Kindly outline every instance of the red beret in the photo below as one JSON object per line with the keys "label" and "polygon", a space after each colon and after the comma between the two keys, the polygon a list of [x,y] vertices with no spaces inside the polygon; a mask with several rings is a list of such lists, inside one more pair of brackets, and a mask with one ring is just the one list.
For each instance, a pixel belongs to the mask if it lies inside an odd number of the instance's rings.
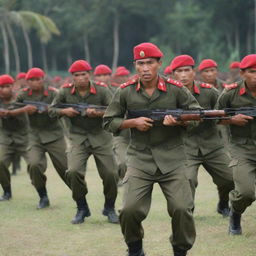
{"label": "red beret", "polygon": [[130,73],[130,71],[123,66],[121,66],[117,68],[116,71],[115,76],[128,76]]}
{"label": "red beret", "polygon": [[26,80],[33,78],[43,78],[45,75],[44,71],[42,69],[38,68],[34,67],[36,68],[33,68],[29,69],[26,75]]}
{"label": "red beret", "polygon": [[230,67],[230,69],[240,68],[240,62],[234,61],[236,62],[232,62],[229,67]]}
{"label": "red beret", "polygon": [[240,63],[240,69],[252,68],[256,68],[256,54],[251,54],[246,56],[245,56]]}
{"label": "red beret", "polygon": [[164,74],[167,74],[165,75],[170,74],[172,73],[171,67],[169,66],[168,66],[164,69]]}
{"label": "red beret", "polygon": [[94,75],[100,75],[111,74],[112,72],[112,70],[106,65],[100,64],[102,65],[99,65],[95,68],[94,73]]}
{"label": "red beret", "polygon": [[163,54],[159,48],[155,45],[151,43],[142,43],[134,47],[133,51],[134,55],[134,60],[136,60],[148,58],[159,58],[163,57]]}
{"label": "red beret", "polygon": [[92,67],[91,66],[87,61],[83,60],[78,60],[74,62],[73,62],[69,69],[70,74],[71,73],[83,71],[88,71],[92,70]]}
{"label": "red beret", "polygon": [[24,72],[19,72],[21,73],[17,74],[16,79],[17,80],[21,79],[25,79],[26,77],[26,73]]}
{"label": "red beret", "polygon": [[216,67],[218,66],[216,62],[214,60],[210,59],[203,59],[205,60],[201,61],[200,66],[199,64],[198,70],[201,71],[207,68]]}
{"label": "red beret", "polygon": [[7,74],[3,74],[5,75],[1,75],[0,78],[0,86],[2,86],[8,84],[13,84],[15,82],[13,78],[9,75]]}
{"label": "red beret", "polygon": [[62,80],[61,76],[55,76],[53,79],[54,82],[58,82]]}
{"label": "red beret", "polygon": [[194,66],[195,64],[194,60],[191,56],[187,55],[180,55],[176,57],[172,60],[172,61],[170,65],[171,70],[173,71],[178,68],[180,67],[189,66]]}

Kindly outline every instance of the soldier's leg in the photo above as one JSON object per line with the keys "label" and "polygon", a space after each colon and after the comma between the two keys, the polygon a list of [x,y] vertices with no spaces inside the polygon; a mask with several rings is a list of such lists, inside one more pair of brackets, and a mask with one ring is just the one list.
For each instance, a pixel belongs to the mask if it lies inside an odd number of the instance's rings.
{"label": "soldier's leg", "polygon": [[67,166],[67,162],[66,145],[64,138],[61,138],[56,141],[45,144],[44,146],[49,155],[56,170],[59,175],[63,181],[67,184],[66,177],[66,172],[68,168]]}
{"label": "soldier's leg", "polygon": [[234,159],[231,164],[233,167],[233,174],[235,186],[234,190],[231,191],[229,195],[232,207],[235,211],[236,212],[242,214],[248,206],[250,206],[255,199],[255,190],[256,168],[256,162],[254,161],[243,159]]}
{"label": "soldier's leg", "polygon": [[121,136],[115,136],[117,137],[113,137],[113,147],[114,155],[118,166],[119,176],[122,180],[125,175],[127,167],[126,164],[126,156],[128,145],[128,141],[127,143],[126,139]]}
{"label": "soldier's leg", "polygon": [[66,173],[67,182],[72,191],[72,196],[77,205],[77,212],[74,218],[71,222],[73,224],[78,224],[84,222],[84,218],[90,216],[90,211],[85,197],[88,192],[87,185],[85,179],[85,174],[87,161],[90,155],[90,153],[87,149],[83,142],[82,144],[78,145],[71,145],[70,151],[67,155],[68,159],[68,169]]}
{"label": "soldier's leg", "polygon": [[141,223],[145,219],[148,214],[150,207],[151,203],[151,199],[154,181],[154,177],[132,167],[128,167],[126,174],[123,180],[124,187],[123,202],[123,206],[120,213],[120,219],[121,229],[125,240],[129,248],[129,252],[142,250],[142,240],[144,236],[143,228]]}
{"label": "soldier's leg", "polygon": [[32,184],[36,189],[39,195],[40,199],[39,203],[37,207],[39,209],[45,208],[49,206],[49,200],[47,195],[46,184],[47,177],[46,177],[45,173],[47,166],[47,162],[44,148],[41,144],[37,143],[39,144],[33,144],[29,150],[28,153],[28,171]]}
{"label": "soldier's leg", "polygon": [[233,168],[233,174],[235,186],[235,189],[231,191],[229,195],[231,204],[231,208],[229,228],[229,234],[234,235],[238,235],[242,234],[241,221],[241,215],[249,205],[250,206],[254,200],[255,202],[255,190],[256,168],[256,161],[249,160],[245,159],[233,159],[231,165]]}
{"label": "soldier's leg", "polygon": [[232,168],[228,167],[231,160],[227,153],[226,153],[224,149],[220,149],[205,156],[203,165],[206,170],[211,176],[213,180],[213,181],[217,186],[218,191],[219,195],[219,200],[217,208],[218,213],[222,214],[225,217],[229,215],[229,208],[228,204],[229,198],[229,193],[234,187]]}
{"label": "soldier's leg", "polygon": [[172,236],[170,237],[170,241],[173,247],[175,254],[179,255],[177,252],[184,253],[180,255],[185,255],[186,251],[190,249],[193,245],[196,237],[195,226],[192,212],[193,206],[193,200],[190,189],[190,185],[188,180],[186,176],[186,172],[185,167],[180,167],[168,174],[163,175],[159,177],[158,182],[164,194],[167,201],[168,214],[172,217]]}
{"label": "soldier's leg", "polygon": [[12,175],[16,175],[17,173],[17,171],[19,171],[21,167],[20,168],[20,163],[21,159],[19,154],[17,153],[15,153],[12,160]]}
{"label": "soldier's leg", "polygon": [[115,212],[115,203],[117,195],[118,168],[117,167],[113,154],[112,155],[111,145],[105,145],[107,146],[96,147],[98,148],[93,148],[92,150],[98,171],[103,183],[103,190],[105,198],[105,202],[104,206],[103,215],[108,216],[108,218],[109,222],[114,223],[118,223],[118,218]]}
{"label": "soldier's leg", "polygon": [[15,151],[11,146],[2,144],[1,146],[0,144],[0,182],[4,192],[2,197],[0,197],[0,201],[4,201],[8,200],[12,197],[11,188],[11,181],[9,169],[8,169],[11,163],[12,158],[15,152]]}
{"label": "soldier's leg", "polygon": [[202,163],[202,158],[199,156],[198,156],[187,154],[186,169],[186,174],[188,178],[191,188],[192,196],[194,200],[195,196],[196,189],[198,185],[198,172],[199,168]]}

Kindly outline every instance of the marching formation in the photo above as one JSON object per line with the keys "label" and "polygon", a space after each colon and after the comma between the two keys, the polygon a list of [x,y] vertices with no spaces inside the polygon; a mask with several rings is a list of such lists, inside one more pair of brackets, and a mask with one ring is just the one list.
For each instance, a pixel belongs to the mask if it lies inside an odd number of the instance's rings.
{"label": "marching formation", "polygon": [[[196,230],[193,215],[195,207],[195,195],[198,184],[198,170],[201,165],[208,172],[217,188],[219,199],[215,210],[224,217],[229,217],[228,234],[233,235],[242,235],[241,217],[246,208],[255,201],[256,157],[256,54],[247,55],[239,62],[230,63],[230,76],[220,79],[217,63],[211,59],[204,59],[197,67],[193,58],[188,55],[177,55],[164,70],[164,75],[160,74],[163,54],[157,46],[151,43],[141,43],[133,48],[135,74],[131,76],[129,71],[124,67],[118,67],[115,73],[106,65],[98,65],[93,72],[90,64],[84,60],[77,60],[69,67],[70,77],[63,82],[61,78],[57,77],[50,81],[42,69],[35,67],[17,75],[16,80],[7,74],[0,75],[0,182],[3,189],[1,204],[12,198],[10,165],[14,175],[19,167],[20,156],[24,158],[31,182],[39,196],[38,209],[48,208],[50,203],[45,172],[47,168],[47,152],[57,173],[70,190],[78,210],[70,223],[79,224],[91,215],[86,196],[88,192],[86,180],[87,161],[92,154],[103,186],[104,203],[102,213],[110,223],[120,223],[122,233],[128,248],[128,256],[144,256],[143,241],[144,231],[141,223],[149,213],[154,183],[158,183],[166,200],[172,228],[170,240],[175,256],[185,256],[192,247],[196,237]],[[124,189],[123,204],[118,217],[115,206],[119,185]]]}

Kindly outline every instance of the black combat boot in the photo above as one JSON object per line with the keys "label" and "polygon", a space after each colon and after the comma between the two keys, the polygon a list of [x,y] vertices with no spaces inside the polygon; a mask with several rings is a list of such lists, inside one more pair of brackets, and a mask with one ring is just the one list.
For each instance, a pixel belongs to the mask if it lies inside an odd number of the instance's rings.
{"label": "black combat boot", "polygon": [[119,218],[115,211],[115,205],[114,207],[115,202],[112,200],[106,199],[105,201],[104,208],[102,212],[103,215],[108,217],[108,221],[115,224],[119,223]]}
{"label": "black combat boot", "polygon": [[177,247],[173,246],[173,248],[174,256],[186,256],[187,254],[187,250],[181,249]]}
{"label": "black combat boot", "polygon": [[241,215],[240,213],[236,213],[233,209],[231,209],[230,214],[229,230],[229,234],[232,235],[240,235],[242,234],[241,221]]}
{"label": "black combat boot", "polygon": [[142,240],[137,240],[139,241],[131,242],[127,243],[128,249],[128,256],[145,256],[142,246]]}
{"label": "black combat boot", "polygon": [[47,195],[47,191],[45,187],[41,189],[38,189],[37,191],[38,193],[40,198],[39,203],[37,207],[37,209],[41,209],[49,207],[50,203]]}
{"label": "black combat boot", "polygon": [[9,186],[7,187],[5,187],[3,188],[4,192],[2,196],[0,197],[0,201],[7,201],[11,199],[12,197],[11,187]]}
{"label": "black combat boot", "polygon": [[217,212],[223,216],[224,217],[228,217],[230,213],[230,211],[229,202],[227,201],[219,201],[217,207]]}
{"label": "black combat boot", "polygon": [[77,205],[77,212],[75,216],[71,222],[73,224],[79,224],[84,222],[85,217],[89,217],[91,215],[90,210],[89,208],[86,200],[85,197],[82,197],[82,198],[76,201]]}

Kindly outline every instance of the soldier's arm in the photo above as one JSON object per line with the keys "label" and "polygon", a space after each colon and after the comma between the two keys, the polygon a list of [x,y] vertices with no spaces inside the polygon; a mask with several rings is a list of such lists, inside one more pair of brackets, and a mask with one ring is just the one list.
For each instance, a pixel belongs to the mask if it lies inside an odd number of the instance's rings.
{"label": "soldier's arm", "polygon": [[[253,117],[244,115],[242,114],[238,114],[233,116],[228,120],[222,120],[218,123],[220,124],[223,125],[230,125],[245,126],[248,122],[248,121],[253,119]],[[222,94],[220,96],[217,102],[216,107],[217,109],[221,109],[230,108],[230,99],[232,92],[224,90]]]}
{"label": "soldier's arm", "polygon": [[79,112],[72,108],[67,108],[63,109],[55,107],[54,105],[61,103],[66,103],[65,98],[66,100],[65,93],[63,87],[55,96],[50,107],[49,108],[48,112],[50,117],[57,117],[66,116],[71,117],[75,116],[79,114]]}

